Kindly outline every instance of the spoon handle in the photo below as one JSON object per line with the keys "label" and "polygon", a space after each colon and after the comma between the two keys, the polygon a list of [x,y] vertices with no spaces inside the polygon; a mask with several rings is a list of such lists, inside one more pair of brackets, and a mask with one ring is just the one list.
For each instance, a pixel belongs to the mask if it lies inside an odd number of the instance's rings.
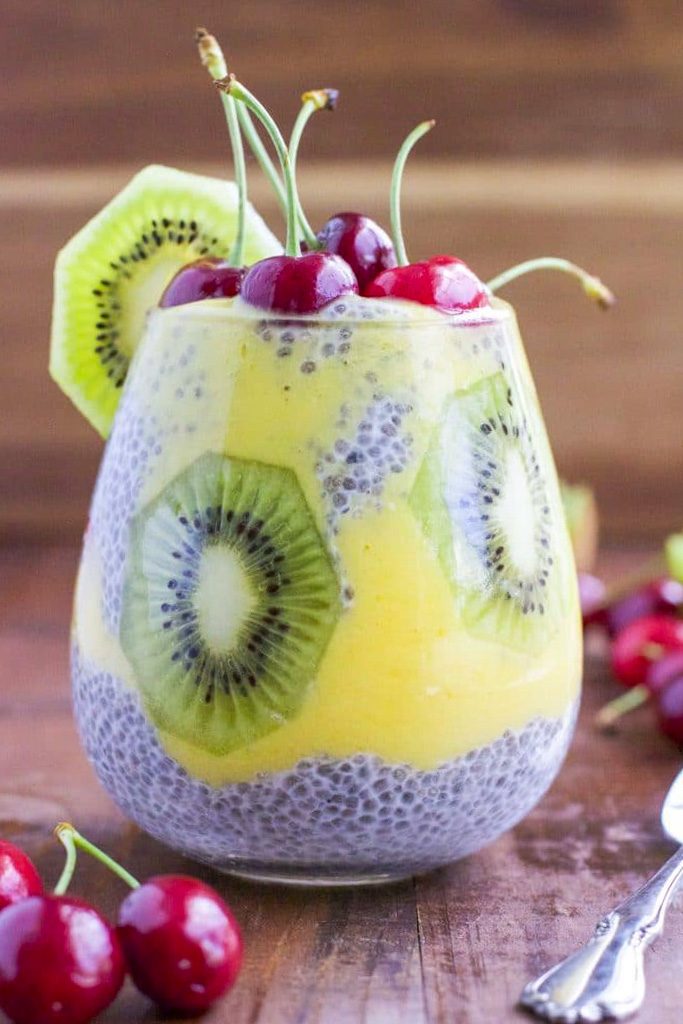
{"label": "spoon handle", "polygon": [[644,951],[661,932],[667,908],[683,874],[683,846],[639,890],[599,921],[593,935],[584,946],[524,988],[519,1002],[539,1017],[567,1024],[625,1018],[637,1011],[645,996]]}

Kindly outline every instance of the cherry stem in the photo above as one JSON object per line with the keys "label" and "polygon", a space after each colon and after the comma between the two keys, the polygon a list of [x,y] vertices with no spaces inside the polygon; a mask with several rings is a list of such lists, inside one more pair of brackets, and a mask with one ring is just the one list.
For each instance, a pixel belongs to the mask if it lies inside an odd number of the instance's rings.
{"label": "cherry stem", "polygon": [[579,280],[587,296],[592,299],[603,309],[608,309],[614,304],[615,298],[612,292],[596,277],[588,273],[577,265],[565,259],[554,257],[544,257],[523,262],[503,272],[489,281],[487,285],[490,291],[495,292],[516,279],[528,273],[539,270],[557,270],[575,277]]}
{"label": "cherry stem", "polygon": [[436,121],[430,120],[421,123],[414,128],[405,139],[400,148],[395,161],[392,174],[390,198],[390,215],[393,240],[398,266],[407,266],[409,262],[403,236],[401,221],[401,190],[404,168],[408,157],[415,143],[434,127]]}
{"label": "cherry stem", "polygon": [[436,121],[430,120],[421,123],[414,128],[405,139],[400,148],[395,161],[392,174],[390,200],[390,211],[392,234],[398,265],[404,266],[409,263],[402,231],[401,214],[401,192],[403,173],[407,159],[416,142],[434,127]]}
{"label": "cherry stem", "polygon": [[[227,259],[231,266],[241,267],[244,261],[243,256],[245,236],[247,195],[247,177],[244,150],[236,102],[230,95],[221,92],[221,97],[226,117],[231,143],[236,182],[238,189],[238,212],[236,236]],[[222,50],[216,39],[203,28],[198,28],[195,33],[195,39],[197,43],[201,60],[214,80],[227,77],[228,71]]]}
{"label": "cherry stem", "polygon": [[77,859],[77,853],[76,848],[72,834],[65,828],[62,833],[64,822],[55,828],[55,833],[62,843],[66,852],[66,860],[61,874],[53,891],[55,896],[61,896],[65,894],[72,880],[76,865]]}
{"label": "cherry stem", "polygon": [[[301,138],[306,125],[313,114],[320,110],[335,110],[338,97],[338,90],[325,88],[306,92],[302,96],[302,105],[294,124],[289,143],[289,156],[293,174],[296,174],[296,165]],[[304,238],[309,249],[314,250],[320,248],[320,244],[307,219],[299,201],[297,214]]]}
{"label": "cherry stem", "polygon": [[64,895],[71,881],[75,869],[77,854],[77,848],[89,854],[107,867],[132,889],[140,887],[140,882],[113,859],[79,833],[70,823],[62,822],[55,827],[55,834],[62,843],[66,850],[66,864],[54,890],[55,895]]}
{"label": "cherry stem", "polygon": [[[242,104],[237,104],[237,116],[245,138],[262,171],[268,180],[276,194],[277,200],[284,215],[286,216],[287,206],[286,194],[282,181],[275,165],[265,147],[254,124],[248,109]],[[227,63],[221,49],[216,42],[216,48],[202,43],[202,34],[208,35],[205,29],[198,28],[195,33],[195,38],[198,44],[202,59],[214,80],[228,77]],[[216,52],[220,52],[221,64],[216,59]],[[217,73],[224,70],[223,74]]]}
{"label": "cherry stem", "polygon": [[300,255],[300,228],[297,213],[299,206],[299,201],[294,174],[286,145],[277,124],[264,106],[245,86],[238,82],[234,75],[230,74],[227,79],[216,80],[215,84],[223,92],[229,93],[238,101],[244,104],[261,122],[269,135],[278,155],[284,175],[287,199],[286,208],[287,231],[285,249],[285,255],[292,257]]}
{"label": "cherry stem", "polygon": [[650,692],[645,685],[638,685],[628,690],[603,706],[595,717],[595,726],[601,730],[610,730],[622,716],[645,704],[650,698]]}

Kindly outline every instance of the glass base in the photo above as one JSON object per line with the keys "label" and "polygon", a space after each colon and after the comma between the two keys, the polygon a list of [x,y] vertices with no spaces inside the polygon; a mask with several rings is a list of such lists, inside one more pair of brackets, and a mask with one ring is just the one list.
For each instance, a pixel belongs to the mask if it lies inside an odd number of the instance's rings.
{"label": "glass base", "polygon": [[338,873],[328,868],[318,869],[314,866],[306,867],[275,865],[257,865],[233,866],[213,864],[214,869],[222,873],[244,881],[301,888],[344,888],[380,886],[405,881],[413,876],[410,872],[374,870],[360,870],[356,873],[339,869]]}

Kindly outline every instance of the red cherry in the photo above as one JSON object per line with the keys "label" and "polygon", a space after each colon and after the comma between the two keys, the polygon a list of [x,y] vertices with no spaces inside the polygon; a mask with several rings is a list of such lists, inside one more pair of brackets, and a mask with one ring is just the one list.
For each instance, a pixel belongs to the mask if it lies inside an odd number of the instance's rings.
{"label": "red cherry", "polygon": [[463,311],[490,305],[489,295],[485,286],[464,262],[454,257],[441,255],[424,261],[383,271],[365,288],[363,295],[370,297],[390,297],[409,300],[448,312]]}
{"label": "red cherry", "polygon": [[6,841],[0,840],[0,911],[11,905],[34,895],[41,895],[43,891],[43,884],[36,868],[31,860],[21,849]]}
{"label": "red cherry", "polygon": [[644,616],[667,614],[674,614],[683,607],[683,584],[665,577],[653,580],[619,600],[605,610],[604,621],[609,635],[614,637],[630,623]]}
{"label": "red cherry", "polygon": [[578,572],[578,583],[580,604],[584,626],[590,626],[602,621],[603,616],[602,605],[606,592],[605,583],[595,575],[585,572]]}
{"label": "red cherry", "polygon": [[30,897],[0,912],[0,1007],[14,1024],[85,1024],[107,1007],[114,999],[123,983],[125,970],[121,947],[115,931],[93,907],[70,897],[43,896]]}
{"label": "red cherry", "polygon": [[650,665],[665,653],[683,648],[683,621],[672,617],[659,615],[645,617],[632,622],[619,632],[612,645],[611,656],[612,669],[617,679],[627,687],[639,685],[644,682]]}
{"label": "red cherry", "polygon": [[166,308],[208,299],[233,297],[239,294],[246,269],[233,267],[227,261],[216,258],[203,258],[188,264],[180,269],[168,284],[159,301],[159,307]]}
{"label": "red cherry", "polygon": [[242,958],[242,940],[238,924],[228,907],[213,889],[197,880],[183,876],[158,876],[147,881],[129,894],[120,907],[118,930],[132,977],[137,987],[161,1007],[178,1012],[193,1013],[205,1010],[232,986],[240,970]]}
{"label": "red cherry", "polygon": [[354,272],[361,292],[382,271],[395,267],[397,262],[394,247],[390,237],[381,226],[365,215],[351,212],[342,212],[331,217],[316,236],[325,252],[337,254],[345,260]]}
{"label": "red cherry", "polygon": [[343,295],[358,292],[358,285],[353,271],[341,257],[333,254],[318,252],[309,252],[297,257],[283,255],[266,258],[254,264],[247,272],[242,285],[241,298],[254,306],[276,312],[303,315],[316,313],[331,302]]}
{"label": "red cherry", "polygon": [[656,708],[659,727],[662,732],[676,743],[683,744],[683,673],[674,679],[656,695]]}

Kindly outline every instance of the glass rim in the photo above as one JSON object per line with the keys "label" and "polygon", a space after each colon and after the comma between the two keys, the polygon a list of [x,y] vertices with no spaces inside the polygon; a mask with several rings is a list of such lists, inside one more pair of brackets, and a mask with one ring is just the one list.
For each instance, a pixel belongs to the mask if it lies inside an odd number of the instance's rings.
{"label": "glass rim", "polygon": [[[494,296],[490,306],[459,312],[449,312],[427,307],[418,307],[426,311],[428,315],[378,318],[346,317],[342,314],[332,317],[293,314],[263,310],[241,303],[238,311],[233,312],[232,299],[210,299],[169,307],[156,307],[150,310],[148,316],[155,319],[160,317],[196,320],[206,319],[211,321],[222,320],[240,324],[271,324],[277,326],[295,326],[312,329],[367,328],[390,327],[394,329],[433,329],[448,326],[455,328],[473,328],[504,323],[515,319],[515,309],[504,300]],[[391,300],[392,305],[411,306],[418,305],[404,300]],[[382,302],[382,299],[368,299],[368,302]]]}

